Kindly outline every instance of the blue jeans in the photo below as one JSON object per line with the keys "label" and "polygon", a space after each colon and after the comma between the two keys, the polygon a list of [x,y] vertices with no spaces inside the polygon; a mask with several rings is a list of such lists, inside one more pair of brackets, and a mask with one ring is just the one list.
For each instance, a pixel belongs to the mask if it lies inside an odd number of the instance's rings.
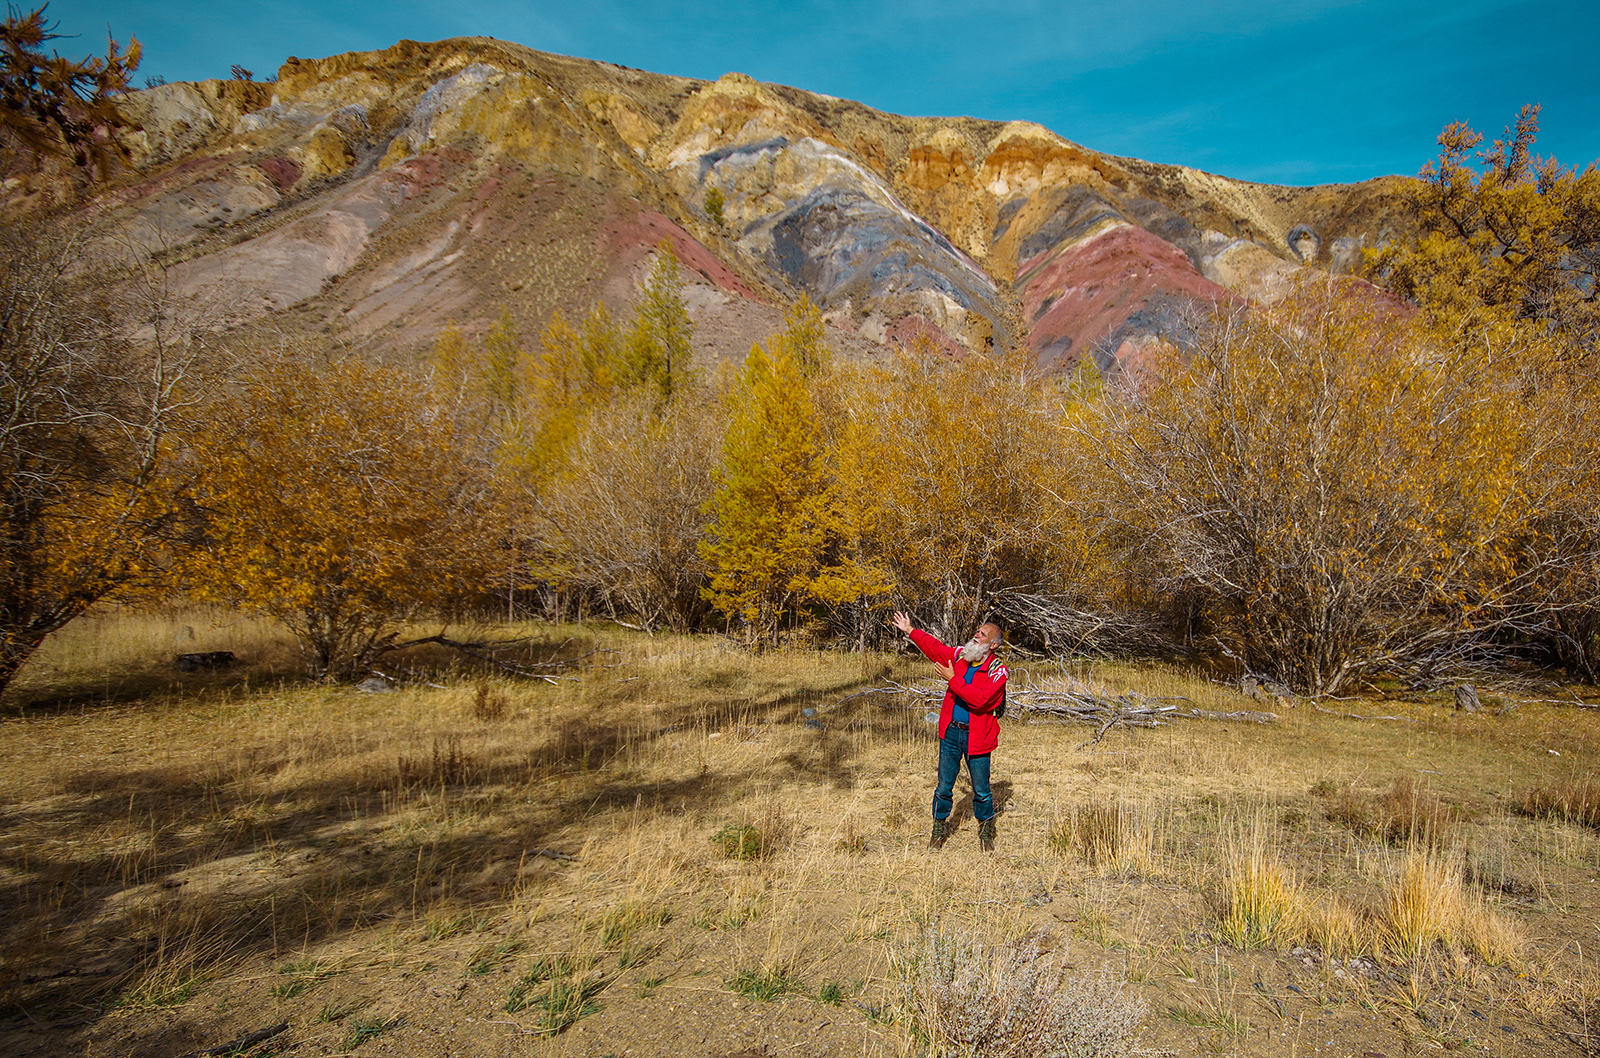
{"label": "blue jeans", "polygon": [[967,754],[969,732],[952,722],[947,728],[945,736],[940,742],[938,770],[938,782],[931,809],[936,820],[949,819],[953,805],[953,790],[962,760],[966,761],[968,773],[973,789],[973,815],[980,823],[994,817],[995,811],[990,784],[990,757],[989,753],[973,756]]}

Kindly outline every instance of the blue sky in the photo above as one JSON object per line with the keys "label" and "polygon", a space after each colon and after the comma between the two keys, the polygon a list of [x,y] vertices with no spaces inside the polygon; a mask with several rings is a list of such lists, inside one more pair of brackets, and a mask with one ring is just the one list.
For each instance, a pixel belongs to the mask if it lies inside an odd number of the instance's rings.
{"label": "blue sky", "polygon": [[725,0],[655,3],[644,0],[454,0],[199,2],[195,0],[53,0],[48,13],[72,39],[56,42],[59,51],[75,56],[102,49],[106,26],[120,40],[136,34],[146,47],[142,72],[175,80],[225,76],[235,62],[269,78],[284,59],[380,48],[399,40],[486,34],[545,50],[681,75],[713,79],[729,69],[901,113],[1033,120],[1095,150],[1196,167],[1243,179],[1292,184],[1351,181],[1388,173],[1413,173],[1435,154],[1435,137],[1446,123],[1460,119],[1491,135],[1512,122],[1522,103],[1543,104],[1539,151],[1571,166],[1600,158],[1600,2],[1593,0],[1259,0],[920,0],[814,0],[773,5]]}

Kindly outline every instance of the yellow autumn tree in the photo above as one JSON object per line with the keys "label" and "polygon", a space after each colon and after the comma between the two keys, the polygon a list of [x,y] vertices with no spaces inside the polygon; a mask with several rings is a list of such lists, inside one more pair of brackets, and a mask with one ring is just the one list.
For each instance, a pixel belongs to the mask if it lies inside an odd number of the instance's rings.
{"label": "yellow autumn tree", "polygon": [[1519,603],[1502,645],[1526,653],[1530,648],[1584,679],[1600,678],[1600,522],[1595,518],[1600,429],[1592,412],[1597,394],[1592,359],[1600,340],[1600,303],[1595,296],[1595,276],[1600,273],[1600,164],[1591,162],[1581,170],[1535,156],[1539,109],[1531,106],[1492,144],[1463,123],[1449,125],[1439,136],[1440,156],[1423,169],[1409,196],[1423,233],[1412,241],[1397,241],[1369,254],[1369,275],[1418,304],[1442,336],[1472,357],[1517,363],[1527,398],[1529,423],[1556,442],[1545,447],[1553,456],[1525,481],[1536,513],[1519,542],[1515,584]]}
{"label": "yellow autumn tree", "polygon": [[1581,171],[1535,155],[1539,106],[1524,107],[1513,127],[1485,148],[1484,137],[1462,122],[1449,125],[1439,136],[1440,156],[1423,169],[1408,195],[1423,234],[1413,241],[1396,240],[1369,254],[1369,274],[1430,312],[1471,333],[1497,321],[1525,321],[1537,325],[1537,333],[1562,335],[1587,352],[1600,340],[1600,303],[1594,296],[1595,275],[1600,269],[1600,168],[1592,161]]}
{"label": "yellow autumn tree", "polygon": [[397,645],[402,623],[435,616],[453,601],[486,586],[493,512],[485,456],[473,450],[450,409],[435,402],[422,382],[351,356],[330,359],[311,353],[270,360],[245,379],[234,396],[214,409],[211,427],[199,439],[191,456],[199,472],[193,498],[204,520],[199,542],[186,565],[197,595],[263,612],[283,622],[298,639],[310,673],[323,680],[357,677],[381,654]]}
{"label": "yellow autumn tree", "polygon": [[193,423],[193,405],[206,388],[209,325],[202,302],[169,296],[166,270],[147,261],[118,262],[118,283],[107,282],[102,262],[84,240],[47,229],[19,226],[0,232],[0,689],[4,689],[45,638],[109,594],[149,579],[167,545],[181,484],[171,458],[176,441]]}
{"label": "yellow autumn tree", "polygon": [[1052,470],[1050,402],[1035,366],[1024,358],[973,354],[952,364],[921,342],[886,365],[863,373],[856,387],[863,425],[877,432],[871,448],[883,486],[872,550],[893,574],[904,604],[949,635],[964,635],[987,611],[995,590],[1038,583],[1049,577],[1048,558],[1058,506],[1044,485]]}
{"label": "yellow autumn tree", "polygon": [[666,402],[688,390],[692,383],[692,326],[685,301],[678,260],[669,241],[664,239],[658,243],[656,256],[639,302],[635,307],[632,325],[627,337],[620,381],[627,385],[644,387]]}
{"label": "yellow autumn tree", "polygon": [[832,363],[833,355],[826,338],[826,325],[820,309],[807,296],[803,295],[786,313],[784,328],[771,338],[773,357],[786,356],[795,361],[803,377],[814,380],[822,375]]}
{"label": "yellow autumn tree", "polygon": [[521,336],[508,310],[503,309],[480,343],[475,345],[458,327],[451,325],[441,330],[434,341],[430,357],[435,388],[455,402],[471,407],[486,421],[502,425],[515,416],[521,401],[525,356]]}
{"label": "yellow autumn tree", "polygon": [[577,329],[557,310],[541,335],[541,353],[525,360],[518,416],[505,460],[535,492],[540,479],[559,470],[566,455],[567,447],[589,411],[610,401],[616,393],[622,346],[621,334],[603,303],[597,303]]}
{"label": "yellow autumn tree", "polygon": [[775,643],[781,621],[808,597],[827,533],[826,480],[822,449],[812,399],[796,359],[781,352],[771,357],[758,343],[752,347],[739,382],[730,396],[732,417],[723,440],[721,465],[715,473],[715,490],[705,509],[711,520],[700,552],[710,568],[704,596],[719,611],[742,622],[752,640],[761,646]]}
{"label": "yellow autumn tree", "polygon": [[1543,452],[1524,407],[1515,362],[1476,356],[1354,286],[1322,281],[1303,287],[1275,307],[1228,310],[1198,329],[1197,345],[1186,362],[1176,358],[1150,377],[1141,393],[1108,394],[1094,428],[1117,516],[1129,527],[1134,558],[1155,577],[1154,593],[1198,597],[1208,637],[1250,669],[1307,692],[1332,693],[1357,674],[1438,663],[1496,626],[1514,597],[1515,545],[1531,510],[1528,482],[1536,479]]}
{"label": "yellow autumn tree", "polygon": [[858,649],[864,650],[880,622],[874,607],[893,592],[897,584],[888,563],[875,546],[875,535],[884,515],[883,498],[886,484],[879,455],[877,430],[863,420],[861,413],[847,404],[843,409],[844,418],[827,445],[828,478],[823,502],[826,549],[819,568],[807,586],[811,596],[834,612],[834,625],[856,641]]}

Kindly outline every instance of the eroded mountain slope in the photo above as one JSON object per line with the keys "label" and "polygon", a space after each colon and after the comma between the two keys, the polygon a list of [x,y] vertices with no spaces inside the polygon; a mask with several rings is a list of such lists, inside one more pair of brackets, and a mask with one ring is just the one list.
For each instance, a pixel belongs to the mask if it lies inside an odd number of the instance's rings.
{"label": "eroded mountain slope", "polygon": [[709,83],[542,53],[504,42],[470,38],[285,63],[274,85],[222,82],[168,85],[135,94],[127,108],[144,126],[134,140],[135,172],[85,207],[85,217],[123,245],[162,256],[182,290],[223,296],[235,324],[380,336],[402,348],[420,348],[446,323],[479,330],[507,309],[527,334],[536,334],[554,310],[580,315],[593,301],[630,302],[658,241],[669,239],[683,265],[703,352],[734,357],[775,326],[787,302],[804,292],[823,308],[841,345],[863,355],[922,335],[953,352],[1026,346],[1051,366],[1066,368],[1089,356],[1108,369],[1154,342],[1181,341],[1190,306],[1234,298],[1273,298],[1306,266],[1349,271],[1360,252],[1403,226],[1391,178],[1350,186],[1280,188],[1096,153],[1031,123],[904,117],[731,73]]}

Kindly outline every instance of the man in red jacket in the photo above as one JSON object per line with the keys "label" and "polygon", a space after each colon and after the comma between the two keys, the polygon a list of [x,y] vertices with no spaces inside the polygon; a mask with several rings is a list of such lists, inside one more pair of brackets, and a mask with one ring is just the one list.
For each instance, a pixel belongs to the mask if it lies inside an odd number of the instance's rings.
{"label": "man in red jacket", "polygon": [[995,838],[995,808],[990,787],[990,754],[998,742],[999,726],[994,712],[1003,705],[1008,672],[993,653],[1000,643],[1000,628],[991,622],[982,623],[967,644],[954,649],[927,632],[915,628],[908,613],[896,611],[891,620],[930,659],[947,682],[939,722],[940,749],[937,786],[932,805],[933,825],[929,848],[939,849],[948,837],[954,783],[964,758],[973,790],[973,812],[978,824],[980,849],[992,852]]}

